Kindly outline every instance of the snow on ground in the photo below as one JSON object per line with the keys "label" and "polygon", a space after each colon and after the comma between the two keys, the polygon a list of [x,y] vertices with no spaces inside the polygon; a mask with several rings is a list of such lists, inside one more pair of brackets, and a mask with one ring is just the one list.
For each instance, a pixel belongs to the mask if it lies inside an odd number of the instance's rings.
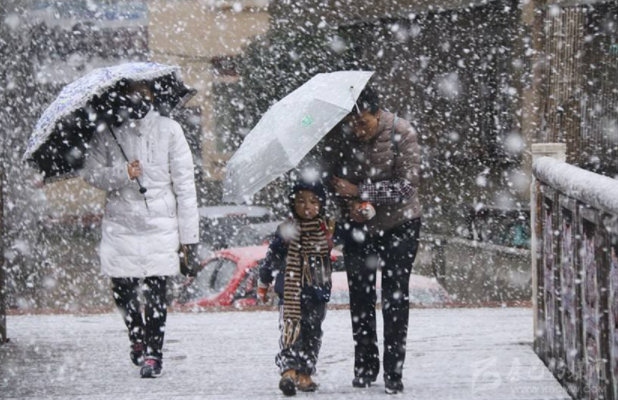
{"label": "snow on ground", "polygon": [[[164,376],[155,380],[143,380],[128,358],[128,340],[120,317],[116,314],[81,316],[57,315],[8,317],[10,343],[0,347],[0,399],[47,398],[78,399],[257,399],[283,398],[277,388],[279,377],[274,362],[277,346],[277,312],[271,312],[175,313],[169,315],[165,347]],[[419,400],[516,399],[570,399],[531,349],[532,313],[530,309],[503,308],[499,309],[411,309],[408,351],[404,375],[405,393],[394,397]],[[350,386],[353,375],[353,344],[348,310],[329,310],[324,326],[325,334],[316,381],[320,383],[319,392],[311,394],[299,394],[297,398],[354,399],[385,399],[382,379],[369,389],[354,389]]]}

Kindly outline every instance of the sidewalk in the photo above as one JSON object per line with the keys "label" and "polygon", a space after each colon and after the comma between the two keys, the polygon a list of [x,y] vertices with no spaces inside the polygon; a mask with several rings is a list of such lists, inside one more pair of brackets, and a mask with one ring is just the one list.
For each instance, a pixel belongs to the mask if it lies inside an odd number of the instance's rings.
{"label": "sidewalk", "polygon": [[[232,312],[228,313],[173,313],[168,316],[163,377],[156,380],[142,380],[128,357],[128,340],[119,315],[111,314],[84,316],[57,315],[53,316],[8,316],[9,342],[0,348],[0,399],[47,398],[78,399],[256,399],[284,398],[277,390],[279,376],[273,361],[277,350],[277,314],[273,312]],[[454,400],[485,399],[489,400],[570,399],[531,350],[532,310],[518,308],[486,309],[411,309],[407,359],[404,373],[405,393],[394,397],[419,400]],[[353,373],[353,349],[349,310],[333,310],[328,313],[324,326],[325,334],[316,381],[320,383],[319,392],[311,394],[300,393],[297,398],[348,399],[387,399],[381,377],[372,388],[360,390],[351,388]],[[381,313],[377,314],[381,330]]]}

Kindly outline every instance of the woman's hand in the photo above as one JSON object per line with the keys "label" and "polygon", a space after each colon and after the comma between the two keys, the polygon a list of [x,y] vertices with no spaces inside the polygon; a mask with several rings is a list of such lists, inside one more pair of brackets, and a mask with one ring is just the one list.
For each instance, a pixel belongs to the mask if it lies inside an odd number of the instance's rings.
{"label": "woman's hand", "polygon": [[358,201],[351,201],[350,204],[350,218],[354,221],[358,223],[362,223],[366,222],[369,218],[362,212],[362,203]]}
{"label": "woman's hand", "polygon": [[138,178],[142,175],[142,170],[141,165],[139,160],[136,160],[128,164],[128,174],[131,180]]}
{"label": "woman's hand", "polygon": [[334,176],[332,177],[331,183],[337,195],[343,197],[359,197],[359,190],[358,186],[353,184],[347,180]]}

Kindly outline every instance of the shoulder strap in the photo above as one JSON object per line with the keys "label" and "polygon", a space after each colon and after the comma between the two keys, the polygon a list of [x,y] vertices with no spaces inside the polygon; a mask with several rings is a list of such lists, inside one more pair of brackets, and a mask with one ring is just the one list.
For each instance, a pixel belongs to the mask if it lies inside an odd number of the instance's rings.
{"label": "shoulder strap", "polygon": [[399,118],[395,115],[393,122],[393,125],[391,131],[391,141],[394,149],[394,153],[397,158],[399,155],[399,149],[398,142],[396,139],[396,126],[398,119]]}
{"label": "shoulder strap", "polygon": [[399,157],[399,147],[398,142],[396,139],[396,124],[398,120],[398,119],[397,115],[394,116],[393,125],[391,131],[391,141],[395,158],[393,161],[392,168],[393,172],[395,171],[396,165],[396,161],[395,159]]}

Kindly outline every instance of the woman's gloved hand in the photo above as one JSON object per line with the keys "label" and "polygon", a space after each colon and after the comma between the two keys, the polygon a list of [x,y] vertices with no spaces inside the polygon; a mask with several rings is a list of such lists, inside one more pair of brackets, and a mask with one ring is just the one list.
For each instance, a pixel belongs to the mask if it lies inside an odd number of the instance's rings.
{"label": "woman's gloved hand", "polygon": [[181,254],[180,271],[183,275],[190,277],[195,277],[201,268],[200,250],[200,245],[196,243],[197,244],[187,244],[181,245],[180,256]]}

